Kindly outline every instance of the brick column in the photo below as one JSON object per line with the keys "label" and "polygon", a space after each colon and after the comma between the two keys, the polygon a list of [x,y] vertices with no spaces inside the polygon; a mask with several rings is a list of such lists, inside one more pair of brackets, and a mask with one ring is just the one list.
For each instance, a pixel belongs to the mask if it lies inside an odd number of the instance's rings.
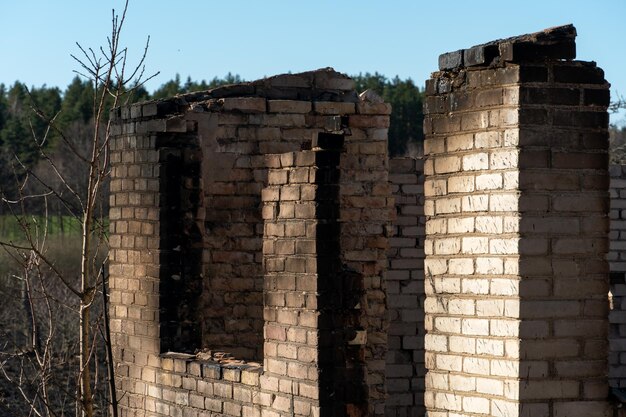
{"label": "brick column", "polygon": [[315,179],[321,177],[323,173],[317,170],[316,157],[321,153],[308,152],[271,155],[267,159],[270,170],[268,177],[268,187],[263,190],[263,216],[265,220],[263,249],[265,274],[264,309],[265,324],[264,331],[264,378],[282,380],[281,385],[289,387],[288,393],[298,395],[293,404],[293,411],[298,415],[309,415],[311,409],[319,411],[320,392],[318,383],[319,379],[320,345],[318,310],[318,227],[326,216],[318,216],[316,205],[318,190]]}
{"label": "brick column", "polygon": [[154,382],[154,369],[147,366],[154,365],[160,352],[159,325],[158,321],[160,264],[159,241],[160,237],[159,220],[159,156],[155,146],[156,135],[125,133],[133,130],[135,124],[128,123],[118,125],[126,132],[110,140],[112,177],[111,186],[109,273],[111,335],[116,371],[116,383],[121,415],[135,415],[129,410],[144,410],[146,401],[144,393],[150,381]]}
{"label": "brick column", "polygon": [[387,230],[392,202],[387,182],[384,142],[371,137],[347,138],[338,134],[320,133],[312,145],[317,150],[268,156],[268,186],[263,192],[265,291],[265,358],[261,386],[267,386],[269,380],[279,380],[278,387],[289,387],[287,392],[293,394],[295,415],[306,414],[303,410],[312,410],[313,415],[349,417],[379,415],[384,412],[385,383],[384,376],[386,331],[385,297],[382,287],[382,273],[386,265]]}
{"label": "brick column", "polygon": [[592,63],[566,60],[573,58],[575,29],[568,26],[440,56],[440,69],[427,84],[426,122],[425,207],[427,226],[425,275],[426,287],[426,388],[425,401],[430,417],[458,415],[486,416],[583,417],[610,415],[607,399],[607,368],[606,361],[608,266],[606,262],[608,193],[607,161],[608,87],[601,70]]}

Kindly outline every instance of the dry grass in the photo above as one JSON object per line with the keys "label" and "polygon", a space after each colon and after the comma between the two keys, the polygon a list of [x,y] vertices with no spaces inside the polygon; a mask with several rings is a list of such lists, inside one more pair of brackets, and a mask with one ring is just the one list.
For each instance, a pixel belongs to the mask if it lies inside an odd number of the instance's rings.
{"label": "dry grass", "polygon": [[[54,408],[61,414],[71,412],[76,379],[75,375],[78,340],[78,299],[64,285],[48,266],[42,263],[39,268],[35,267],[28,270],[24,268],[29,252],[0,248],[0,297],[3,301],[0,310],[0,361],[8,372],[14,376],[23,371],[33,383],[37,383],[39,370],[31,355],[22,353],[32,350],[32,328],[25,278],[28,274],[36,326],[43,339],[51,332],[53,353],[52,362],[54,369],[49,381]],[[79,284],[82,244],[79,229],[67,221],[62,227],[57,223],[51,226],[42,251],[45,257],[75,286]],[[15,385],[7,381],[0,372],[0,415],[10,415],[27,407]],[[17,222],[0,221],[0,240],[10,240],[16,243],[23,243]],[[101,309],[102,297],[96,297],[93,316],[97,318]],[[103,250],[96,257],[96,264],[101,264],[107,252]],[[103,360],[101,339],[97,339],[98,357]],[[97,334],[98,324],[94,323],[94,330]],[[32,392],[34,385],[26,390]],[[99,394],[97,401],[103,401]],[[99,379],[104,377],[101,371]]]}

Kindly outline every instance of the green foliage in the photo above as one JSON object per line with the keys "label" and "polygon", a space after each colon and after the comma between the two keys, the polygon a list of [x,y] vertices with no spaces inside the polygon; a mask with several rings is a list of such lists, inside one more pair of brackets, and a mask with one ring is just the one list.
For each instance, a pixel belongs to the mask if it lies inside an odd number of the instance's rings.
{"label": "green foliage", "polygon": [[352,77],[355,83],[355,88],[358,92],[362,92],[368,89],[371,89],[375,91],[380,95],[384,94],[385,87],[389,84],[388,79],[383,75],[376,72],[372,74],[368,72],[364,74],[360,73],[357,75]]}
{"label": "green foliage", "polygon": [[[0,112],[4,113],[2,117],[2,128],[0,132],[0,143],[3,152],[17,156],[22,163],[29,165],[37,160],[40,152],[39,147],[48,147],[48,123],[36,115],[33,109],[37,108],[46,114],[54,115],[61,109],[61,94],[58,88],[49,88],[44,85],[40,88],[32,87],[29,91],[23,83],[15,82],[3,98],[4,105],[0,105]],[[6,106],[6,110],[2,112],[2,106]]]}
{"label": "green foliage", "polygon": [[406,154],[411,146],[420,146],[424,139],[422,127],[424,117],[422,109],[424,94],[410,79],[402,80],[397,76],[390,80],[378,73],[366,73],[353,76],[356,86],[356,90],[360,92],[371,89],[378,93],[388,103],[392,105],[392,112],[390,117],[389,140],[388,144],[390,155],[394,156]]}
{"label": "green foliage", "polygon": [[[209,88],[215,88],[224,85],[235,84],[240,83],[244,81],[238,74],[234,74],[234,76],[231,72],[227,72],[229,73],[223,78],[214,77],[207,86]],[[204,83],[204,79],[202,82]]]}
{"label": "green foliage", "polygon": [[[25,114],[24,108],[26,104],[27,98],[26,89],[24,85],[16,81],[13,86],[6,92],[6,96],[4,100],[6,104],[5,118],[2,131],[0,131],[0,143],[3,153],[15,153],[21,142],[26,142],[25,139],[28,132],[28,113]],[[24,143],[22,146],[26,146]]]}
{"label": "green foliage", "polygon": [[7,93],[6,88],[4,84],[0,84],[0,131],[3,129],[5,124],[8,117],[8,110]]}
{"label": "green foliage", "polygon": [[175,78],[167,82],[159,87],[152,95],[152,99],[158,99],[170,97],[184,92],[181,85],[180,75],[176,74]]}
{"label": "green foliage", "polygon": [[149,92],[142,86],[138,86],[140,87],[135,88],[131,94],[128,101],[131,103],[135,103],[137,102],[149,100],[152,98]]}
{"label": "green foliage", "polygon": [[[49,147],[53,138],[49,131],[47,122],[37,115],[32,109],[37,109],[53,116],[60,110],[62,101],[60,90],[56,88],[41,87],[28,89],[25,85],[16,81],[7,91],[3,85],[0,90],[3,94],[0,100],[0,193],[10,199],[14,199],[19,191],[19,184],[24,180],[26,173],[24,167],[31,167],[35,165],[41,156],[41,151]],[[1,213],[4,207],[0,207]]]}
{"label": "green foliage", "polygon": [[22,218],[7,214],[8,215],[0,215],[0,234],[4,239],[18,243],[22,243],[24,236],[23,228],[26,227],[33,232],[36,228],[41,234],[45,231],[49,235],[62,235],[68,237],[79,238],[81,231],[81,225],[78,218],[71,216],[55,216],[33,215]]}
{"label": "green foliage", "polygon": [[187,78],[184,84],[181,84],[181,79],[179,74],[176,74],[175,78],[162,85],[152,94],[151,99],[158,99],[170,97],[179,94],[205,90],[218,87],[224,85],[240,83],[243,81],[240,75],[229,73],[224,78],[215,77],[209,81],[201,80],[200,82],[192,81],[190,77]]}
{"label": "green foliage", "polygon": [[[20,164],[29,169],[33,168],[41,158],[41,150],[64,157],[60,137],[54,129],[49,130],[47,120],[55,118],[56,127],[64,133],[65,138],[79,148],[81,143],[88,143],[93,132],[94,108],[94,87],[90,81],[75,77],[64,91],[44,86],[28,88],[17,80],[11,87],[0,83],[0,192],[11,199],[17,195],[19,182],[25,178],[25,173]],[[391,155],[405,154],[413,144],[418,144],[423,140],[422,125],[423,117],[422,110],[423,92],[409,79],[403,80],[398,77],[390,79],[378,73],[367,73],[354,76],[357,92],[373,89],[387,102],[392,105],[391,123],[389,131],[389,150]],[[240,75],[229,73],[222,77],[215,77],[209,80],[194,81],[188,76],[184,82],[179,75],[163,84],[151,94],[143,87],[135,90],[133,96],[123,98],[131,103],[144,100],[164,98],[188,92],[206,90],[224,85],[244,82]],[[72,161],[60,160],[59,165],[67,167],[74,165]],[[105,105],[106,111],[114,104],[108,100]],[[37,114],[32,109],[37,109],[41,114]],[[0,214],[5,210],[0,206]],[[82,175],[76,172],[77,178]]]}
{"label": "green foliage", "polygon": [[85,123],[89,122],[93,115],[93,107],[94,93],[92,84],[88,81],[83,81],[80,77],[76,76],[67,88],[63,96],[62,110],[59,119],[60,127],[65,127],[74,121]]}

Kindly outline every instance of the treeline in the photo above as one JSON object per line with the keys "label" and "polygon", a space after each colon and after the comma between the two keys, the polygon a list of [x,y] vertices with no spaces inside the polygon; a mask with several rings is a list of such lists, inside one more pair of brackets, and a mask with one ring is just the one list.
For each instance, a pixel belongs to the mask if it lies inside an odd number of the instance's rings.
{"label": "treeline", "polygon": [[[87,170],[80,163],[81,155],[87,156],[94,133],[93,123],[96,106],[94,102],[94,88],[91,82],[75,77],[63,92],[59,87],[28,87],[18,81],[9,87],[0,83],[0,193],[6,201],[20,201],[27,211],[42,214],[46,209],[56,213],[71,212],[80,203],[70,189],[82,196],[87,184]],[[419,153],[423,139],[422,126],[423,118],[422,109],[423,93],[411,79],[389,78],[377,73],[353,75],[358,93],[371,88],[393,106],[389,136],[389,150],[392,155]],[[169,97],[177,94],[208,89],[222,85],[243,82],[240,76],[229,73],[225,77],[197,82],[188,77],[184,82],[178,75],[151,93],[144,88],[134,89],[132,94],[124,98],[127,103]],[[21,196],[33,194],[50,195],[47,208]],[[70,188],[62,186],[60,176],[56,170],[71,181]],[[0,204],[0,214],[6,214],[9,209],[6,204]]]}
{"label": "treeline", "polygon": [[[77,136],[72,127],[77,124],[88,128],[92,122],[95,110],[94,91],[91,83],[76,76],[63,92],[57,87],[35,87],[29,88],[18,80],[10,87],[0,83],[0,153],[6,157],[14,157],[21,163],[30,165],[41,157],[41,150],[49,150],[56,145],[62,131],[67,136]],[[186,92],[212,88],[221,85],[241,82],[240,76],[229,74],[222,78],[215,78],[209,82],[195,82],[188,78],[183,84],[179,76],[167,82],[151,94],[144,88],[137,88],[130,97],[124,97],[130,103],[140,101],[167,97]],[[50,129],[50,119],[54,120],[55,129]]]}
{"label": "treeline", "polygon": [[[73,124],[88,127],[94,115],[94,93],[92,83],[76,77],[64,91],[58,88],[45,86],[28,88],[18,80],[10,87],[0,83],[0,154],[10,159],[15,156],[22,163],[30,165],[40,157],[40,151],[52,149],[59,139],[59,132],[78,133],[73,131]],[[354,76],[357,92],[372,88],[393,106],[390,133],[390,151],[396,155],[406,152],[408,143],[418,143],[423,140],[422,125],[423,118],[422,109],[423,94],[411,79],[387,78],[380,74],[365,73]],[[243,82],[240,76],[229,73],[225,77],[197,82],[188,78],[183,82],[178,75],[150,94],[145,88],[138,88],[128,100],[132,102],[170,97],[177,94],[208,89],[227,84]],[[50,130],[47,118],[54,119],[56,129]]]}
{"label": "treeline", "polygon": [[[58,171],[71,181],[70,188],[78,195],[83,195],[87,181],[86,168],[79,163],[80,155],[88,156],[94,130],[93,120],[96,106],[92,84],[76,76],[63,92],[59,87],[27,87],[19,81],[8,87],[0,83],[0,194],[5,200],[18,201],[24,193],[50,194],[48,210],[59,213],[71,211],[80,203],[67,188],[61,186]],[[422,109],[424,93],[411,79],[389,78],[377,73],[362,73],[353,76],[358,93],[372,88],[393,106],[389,132],[389,151],[392,156],[407,154],[417,155],[421,154],[423,114]],[[124,100],[131,103],[144,100],[164,98],[187,92],[204,90],[227,84],[243,82],[240,76],[229,73],[223,77],[197,82],[188,77],[184,82],[178,75],[151,93],[144,88],[137,88]],[[613,162],[626,162],[626,128],[612,126],[610,130]],[[22,199],[22,203],[31,212],[41,213],[44,209],[41,204]],[[8,208],[6,204],[0,204],[0,214],[6,214]]]}

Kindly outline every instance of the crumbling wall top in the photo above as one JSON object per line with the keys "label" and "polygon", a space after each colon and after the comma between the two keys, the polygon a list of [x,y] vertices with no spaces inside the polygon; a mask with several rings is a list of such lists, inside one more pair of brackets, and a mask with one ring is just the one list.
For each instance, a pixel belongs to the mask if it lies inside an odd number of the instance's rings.
{"label": "crumbling wall top", "polygon": [[338,72],[331,67],[294,74],[282,74],[254,81],[218,87],[205,92],[185,94],[184,98],[189,101],[201,101],[213,98],[242,97],[258,97],[273,99],[358,102],[358,98],[355,89],[355,82],[346,75]]}
{"label": "crumbling wall top", "polygon": [[439,70],[444,71],[476,66],[494,66],[508,62],[531,62],[549,59],[563,59],[570,60],[576,58],[576,48],[575,44],[576,28],[571,24],[549,28],[539,32],[493,41],[468,48],[442,54],[439,57]]}
{"label": "crumbling wall top", "polygon": [[177,114],[183,114],[189,111],[213,111],[217,112],[232,109],[224,108],[224,100],[232,98],[250,98],[252,107],[264,101],[254,99],[277,100],[289,100],[323,102],[356,103],[360,101],[373,102],[370,96],[360,98],[355,90],[355,83],[351,78],[330,68],[321,69],[293,74],[282,74],[254,81],[222,86],[208,90],[181,94],[169,98],[148,101],[122,107],[118,107],[111,110],[111,119],[161,118]]}

